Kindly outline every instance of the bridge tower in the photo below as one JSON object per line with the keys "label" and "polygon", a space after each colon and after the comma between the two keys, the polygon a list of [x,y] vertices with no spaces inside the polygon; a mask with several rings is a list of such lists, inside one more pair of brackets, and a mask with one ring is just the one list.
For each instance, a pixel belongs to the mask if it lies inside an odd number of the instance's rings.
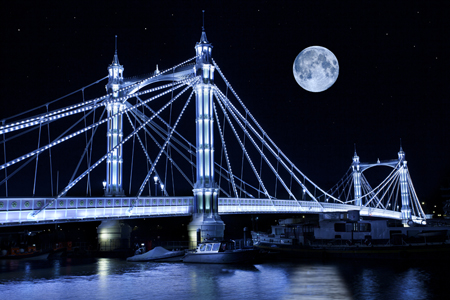
{"label": "bridge tower", "polygon": [[[126,107],[118,98],[122,96],[119,90],[123,81],[123,75],[124,67],[119,64],[117,49],[117,35],[115,38],[115,52],[112,63],[108,68],[108,82],[106,86],[107,93],[111,95],[104,102],[108,113],[107,136],[107,151],[110,152],[115,147],[122,142],[123,134],[123,121],[122,114],[117,114]],[[106,182],[105,191],[105,196],[124,196],[124,192],[122,186],[122,167],[123,163],[122,152],[122,145],[109,154],[107,158]]]}
{"label": "bridge tower", "polygon": [[[123,81],[123,74],[124,68],[119,62],[117,51],[117,36],[115,36],[115,52],[112,63],[108,68],[108,82],[105,87],[109,97],[104,101],[107,111],[108,116],[107,127],[107,149],[108,153],[122,141],[123,135],[123,121],[122,114],[117,114],[126,107],[118,98],[122,96],[119,90]],[[99,251],[111,251],[117,248],[129,246],[130,233],[131,231],[130,226],[121,221],[115,220],[104,220],[97,228]],[[115,196],[124,196],[124,192],[122,186],[122,167],[123,163],[122,152],[122,145],[109,154],[107,158],[106,177],[106,184],[104,187],[104,196],[108,197]]]}
{"label": "bridge tower", "polygon": [[408,191],[408,175],[407,162],[405,159],[405,154],[400,145],[400,151],[398,152],[398,156],[400,172],[400,185],[402,205],[401,211],[402,217],[402,221],[403,225],[407,225],[411,218],[411,214],[410,199]]}
{"label": "bridge tower", "polygon": [[211,55],[212,45],[207,39],[203,26],[200,42],[195,45],[196,57],[196,65],[194,66],[196,75],[201,77],[201,80],[194,88],[196,96],[196,149],[197,153],[196,160],[196,182],[193,189],[194,199],[194,209],[193,220],[188,226],[189,238],[191,243],[195,246],[204,239],[210,239],[223,240],[225,224],[221,219],[218,213],[218,196],[219,190],[214,178],[214,151],[213,118],[213,95],[214,67],[211,60]]}
{"label": "bridge tower", "polygon": [[353,177],[354,193],[355,203],[353,203],[357,206],[361,206],[362,204],[361,197],[362,193],[361,188],[361,173],[359,156],[357,154],[355,149],[352,166],[353,173]]}

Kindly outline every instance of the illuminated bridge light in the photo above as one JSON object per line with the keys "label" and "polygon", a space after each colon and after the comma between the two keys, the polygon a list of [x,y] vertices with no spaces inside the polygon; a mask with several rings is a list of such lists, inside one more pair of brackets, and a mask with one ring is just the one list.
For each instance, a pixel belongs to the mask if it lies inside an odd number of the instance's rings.
{"label": "illuminated bridge light", "polygon": [[[114,111],[120,110],[110,118],[98,122],[88,126],[84,129],[69,133],[65,136],[42,147],[6,163],[0,167],[4,168],[30,157],[34,156],[55,145],[64,142],[93,128],[96,128],[102,124],[111,120],[116,117],[127,113],[140,107],[150,109],[146,104],[181,87],[187,87],[201,90],[201,93],[213,92],[216,98],[226,117],[232,128],[235,135],[239,129],[242,138],[242,126],[244,134],[253,144],[262,142],[264,153],[262,153],[261,148],[257,147],[257,151],[260,151],[261,161],[267,161],[272,159],[288,170],[288,173],[294,180],[306,182],[307,186],[315,190],[315,185],[305,176],[288,160],[283,157],[282,153],[260,128],[258,123],[254,120],[245,106],[237,108],[231,103],[231,100],[220,91],[217,86],[212,87],[210,91],[204,90],[204,85],[199,84],[198,77],[192,77],[188,79],[178,80],[181,77],[177,77],[176,84],[169,84],[144,91],[140,90],[144,85],[150,84],[154,75],[126,87],[121,88],[115,87],[120,91],[128,91],[129,95],[121,97],[111,101],[107,98],[115,94],[110,93],[106,96],[96,98],[91,106],[85,106],[75,105],[52,112],[48,113],[43,117],[29,119],[25,121],[16,122],[11,125],[0,127],[0,133],[5,133],[39,124],[53,120],[59,120],[66,116],[73,115],[91,109],[110,107],[114,107]],[[292,201],[288,200],[278,201],[272,196],[268,194],[265,188],[254,189],[259,193],[263,193],[267,196],[268,200],[255,200],[251,201],[242,199],[235,200],[235,205],[231,205],[231,201],[225,206],[220,205],[220,210],[230,212],[263,211],[274,212],[284,211],[306,212],[335,211],[337,210],[342,211],[355,208],[351,205],[339,204],[344,202],[324,192],[320,196],[320,201],[327,201],[334,200],[336,206],[331,206],[331,203],[314,203],[303,201]],[[154,127],[153,120],[157,121],[161,119],[160,114],[173,103],[172,99],[170,102],[166,102],[161,109],[156,112],[153,111],[154,116],[139,122],[142,126],[133,127],[132,133],[126,136],[123,142],[118,142],[118,145],[112,149],[100,159],[95,162],[82,174],[76,178],[65,187],[62,191],[66,192],[81,180],[85,176],[96,167],[100,165],[103,160],[122,164],[123,160],[120,157],[111,159],[119,150],[122,145],[133,136],[139,137],[139,130],[148,132]],[[160,129],[164,134],[157,133],[164,141],[163,145],[157,142],[157,146],[161,151],[157,156],[157,160],[161,160],[162,156],[168,154],[163,150],[169,145],[175,145],[171,136],[178,133],[174,130],[178,124],[179,118],[173,127],[167,126],[166,131]],[[397,212],[387,211],[380,199],[376,196],[371,198],[377,206],[379,205],[382,209],[362,207],[361,209],[362,215],[367,214],[384,216],[388,215],[394,218],[401,218],[401,213]],[[136,104],[127,103],[127,108],[121,101],[153,92],[156,92],[160,94],[145,100],[136,101]],[[211,156],[214,150],[212,140],[205,139],[205,145],[201,144],[204,148],[198,150],[202,155]],[[171,205],[166,207],[154,206],[161,210],[149,213],[154,215],[161,214],[173,214],[175,206]],[[209,126],[213,121],[212,116],[202,115],[198,121],[200,126]],[[241,101],[214,61],[214,65],[221,75],[228,87],[240,103]],[[48,215],[40,214],[40,218],[48,220],[53,219],[49,216],[54,213],[46,203]],[[232,173],[231,166],[226,170],[235,190],[234,178],[239,178]],[[88,216],[97,216],[102,217],[100,211],[87,210],[87,212],[82,212]],[[412,197],[411,187],[403,181],[400,185],[402,189],[408,189],[407,194]],[[309,191],[304,184],[299,183],[300,189],[297,187],[299,191],[307,192],[313,198]],[[258,176],[255,167],[256,161],[248,159],[251,167],[256,176]],[[115,132],[114,134],[108,133],[109,136],[119,137],[124,137],[123,132]],[[243,148],[242,152],[248,158],[252,152],[248,148]],[[140,208],[133,209],[132,206],[129,210],[136,214],[141,213]],[[229,163],[229,155],[225,146],[225,160]],[[187,152],[193,154],[194,158],[196,154],[189,145]],[[76,216],[79,219],[86,217],[80,214]],[[189,161],[190,164],[195,167],[195,161]],[[409,210],[403,209],[402,213],[407,214]],[[186,213],[193,211],[186,207]],[[212,78],[212,73],[204,75]],[[204,69],[214,70],[213,66]],[[219,125],[219,119],[216,114],[216,121]],[[180,116],[184,113],[186,107],[184,107]],[[282,181],[280,176],[274,179]],[[351,199],[346,202],[351,203],[355,200]],[[240,147],[244,146],[240,140],[239,142]],[[218,113],[214,105],[214,110],[210,110]],[[163,93],[161,89],[167,89]],[[226,198],[222,203],[228,201]],[[242,109],[245,112],[243,117]],[[229,126],[226,123],[222,126]],[[142,141],[139,141],[142,148]],[[129,116],[127,115],[129,121],[131,121]],[[220,137],[224,139],[222,133]],[[206,163],[210,163],[214,160],[209,161]],[[207,195],[211,194],[208,190]],[[58,195],[60,198],[63,193]],[[249,113],[249,119],[246,118]],[[115,100],[119,99],[119,103]],[[121,203],[120,207],[124,207]],[[303,179],[298,179],[297,176]]]}

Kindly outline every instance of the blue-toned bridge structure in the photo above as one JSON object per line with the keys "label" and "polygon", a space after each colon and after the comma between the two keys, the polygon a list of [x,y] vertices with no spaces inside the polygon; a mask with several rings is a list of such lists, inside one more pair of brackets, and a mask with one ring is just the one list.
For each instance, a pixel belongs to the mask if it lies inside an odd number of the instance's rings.
{"label": "blue-toned bridge structure", "polygon": [[[212,57],[212,46],[203,29],[200,40],[195,46],[195,56],[161,72],[158,67],[150,74],[128,78],[124,77],[124,68],[119,62],[116,36],[116,49],[107,76],[72,93],[15,116],[1,120],[0,211],[0,226],[11,226],[66,222],[158,217],[193,216],[189,229],[194,241],[197,229],[201,228],[204,236],[222,238],[225,224],[220,219],[221,214],[306,213],[345,212],[358,209],[361,216],[381,217],[402,220],[405,225],[411,222],[424,223],[426,219],[410,178],[404,153],[400,146],[397,159],[372,163],[361,163],[355,151],[352,163],[347,172],[332,189],[323,190],[295,166],[267,134],[247,108]],[[371,167],[389,167],[391,172],[383,181],[372,188],[363,172]],[[106,94],[96,97],[100,93],[97,87],[106,80]]]}

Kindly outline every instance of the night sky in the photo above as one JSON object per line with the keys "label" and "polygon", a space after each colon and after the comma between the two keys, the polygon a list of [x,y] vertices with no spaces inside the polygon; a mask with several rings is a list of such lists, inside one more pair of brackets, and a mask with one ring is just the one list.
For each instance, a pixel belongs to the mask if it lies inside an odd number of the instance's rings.
{"label": "night sky", "polygon": [[[167,69],[194,56],[194,45],[200,39],[202,24],[202,10],[205,9],[205,29],[209,40],[213,45],[213,57],[243,101],[268,134],[300,169],[315,182],[327,189],[344,175],[351,163],[355,144],[362,163],[396,158],[401,142],[420,201],[437,201],[444,178],[450,176],[450,137],[449,130],[450,102],[448,92],[449,71],[450,23],[444,1],[305,1],[130,1],[84,2],[80,1],[10,1],[1,5],[1,53],[2,63],[0,120],[60,97],[106,76],[114,53],[114,36],[118,34],[118,53],[127,77],[153,72],[157,63],[160,69]],[[293,61],[301,50],[314,45],[326,47],[334,53],[340,64],[339,78],[332,87],[322,93],[313,93],[303,90],[296,82],[292,73]]]}

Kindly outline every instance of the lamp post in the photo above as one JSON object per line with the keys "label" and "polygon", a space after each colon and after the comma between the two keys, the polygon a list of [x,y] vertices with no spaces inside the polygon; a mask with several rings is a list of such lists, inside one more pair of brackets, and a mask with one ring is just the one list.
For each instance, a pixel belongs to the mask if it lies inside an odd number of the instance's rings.
{"label": "lamp post", "polygon": [[104,192],[104,196],[106,196],[106,188],[107,182],[104,180],[102,183]]}
{"label": "lamp post", "polygon": [[155,177],[153,178],[155,183],[155,196],[157,196],[157,185],[158,177],[157,176],[153,176]]}
{"label": "lamp post", "polygon": [[164,184],[161,183],[160,185],[162,194],[163,197],[164,195]]}

